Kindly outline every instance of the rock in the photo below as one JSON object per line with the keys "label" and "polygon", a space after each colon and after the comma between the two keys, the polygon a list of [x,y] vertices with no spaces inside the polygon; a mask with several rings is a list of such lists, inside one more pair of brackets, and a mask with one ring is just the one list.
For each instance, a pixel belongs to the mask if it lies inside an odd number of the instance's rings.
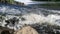
{"label": "rock", "polygon": [[15,31],[15,34],[38,34],[38,32],[33,28],[29,26],[25,26],[27,27],[23,27],[20,31],[19,29],[16,33]]}
{"label": "rock", "polygon": [[13,34],[14,30],[12,29],[8,29],[10,28],[0,26],[0,34]]}
{"label": "rock", "polygon": [[0,33],[2,34],[9,34],[11,33],[7,30],[5,30]]}

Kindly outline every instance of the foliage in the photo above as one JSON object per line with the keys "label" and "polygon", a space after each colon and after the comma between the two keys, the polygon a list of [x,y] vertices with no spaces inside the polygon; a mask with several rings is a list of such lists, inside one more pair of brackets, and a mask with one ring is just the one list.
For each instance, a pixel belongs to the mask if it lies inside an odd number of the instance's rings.
{"label": "foliage", "polygon": [[13,4],[14,2],[14,0],[7,0],[8,3]]}
{"label": "foliage", "polygon": [[60,3],[54,3],[48,4],[50,3],[46,4],[41,4],[41,6],[50,7],[54,8],[52,7],[56,8],[59,8],[60,7]]}
{"label": "foliage", "polygon": [[60,0],[31,0],[34,1],[60,1]]}

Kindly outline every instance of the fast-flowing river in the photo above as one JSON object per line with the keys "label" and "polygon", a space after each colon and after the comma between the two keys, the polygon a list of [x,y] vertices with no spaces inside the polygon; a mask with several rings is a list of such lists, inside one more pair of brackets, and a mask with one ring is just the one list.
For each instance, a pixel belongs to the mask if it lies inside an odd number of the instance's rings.
{"label": "fast-flowing river", "polygon": [[[41,25],[42,23],[48,23],[52,25],[57,25],[57,26],[60,26],[60,10],[53,10],[53,9],[50,10],[50,9],[47,9],[43,7],[43,8],[37,7],[37,5],[34,5],[34,6],[31,5],[29,6],[29,5],[28,6],[16,6],[16,5],[10,5],[10,4],[0,4],[0,15],[5,15],[5,16],[3,16],[3,18],[2,19],[0,18],[0,26],[3,26],[3,27],[8,27],[8,28],[13,29],[14,28],[16,30],[19,29],[21,26],[25,24],[35,24],[35,23],[40,23]],[[19,20],[14,23],[13,24],[10,22],[8,24],[6,22],[5,20],[13,19],[14,17],[17,18],[15,20],[18,19]],[[15,16],[18,15],[18,16]],[[3,19],[3,18],[5,18]],[[7,26],[6,25],[7,24]],[[34,7],[35,6],[35,7]],[[1,16],[0,17],[1,17]]]}

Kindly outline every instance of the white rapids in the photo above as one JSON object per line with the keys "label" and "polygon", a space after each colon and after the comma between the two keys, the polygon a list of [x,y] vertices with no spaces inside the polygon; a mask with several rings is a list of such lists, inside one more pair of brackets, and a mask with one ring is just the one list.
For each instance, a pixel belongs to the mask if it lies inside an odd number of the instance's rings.
{"label": "white rapids", "polygon": [[[3,16],[3,19],[2,20],[0,19],[0,26],[7,27],[11,29],[17,30],[17,29],[20,29],[20,27],[21,27],[26,24],[28,25],[28,24],[35,24],[36,23],[42,24],[42,23],[49,23],[50,25],[57,25],[57,26],[60,26],[60,15],[58,15],[58,13],[60,13],[60,11],[57,10],[47,10],[47,9],[44,9],[42,10],[42,8],[38,8],[38,9],[19,8],[20,10],[14,8],[11,8],[9,6],[2,6],[2,7],[0,7],[0,12],[2,12],[3,14],[6,13],[6,16]],[[5,22],[5,20],[8,20],[13,18],[16,17],[17,19],[19,19],[19,22],[15,22],[15,25],[13,26],[13,24],[12,23],[9,23],[7,26],[4,25],[8,23]],[[47,16],[44,16],[44,14],[42,13],[45,12],[46,13],[45,11],[48,11],[48,13],[52,12],[52,14],[49,14]],[[19,16],[15,16],[14,14],[19,14],[22,13],[23,15],[22,16],[19,15]],[[57,14],[53,14],[53,13],[57,13]],[[8,15],[8,14],[12,14],[12,15]],[[23,17],[24,19],[22,20]],[[44,12],[43,10],[45,10]],[[21,10],[22,10],[22,11]],[[43,12],[42,11],[43,11]]]}

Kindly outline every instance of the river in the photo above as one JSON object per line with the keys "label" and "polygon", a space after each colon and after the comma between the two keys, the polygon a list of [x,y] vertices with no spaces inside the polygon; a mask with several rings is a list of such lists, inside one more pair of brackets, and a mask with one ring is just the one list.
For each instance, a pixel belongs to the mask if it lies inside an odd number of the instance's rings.
{"label": "river", "polygon": [[[18,25],[17,23],[13,24],[15,25],[14,27],[12,23],[10,23],[6,26],[11,29],[15,28],[14,29],[16,30],[20,28],[20,25],[22,28],[22,25],[27,24],[31,24],[40,23],[40,24],[44,23],[48,23],[52,25],[55,25],[60,26],[60,10],[54,9],[56,10],[52,9],[47,9],[47,8],[43,6],[44,7],[39,7],[36,5],[31,5],[23,6],[19,6],[8,4],[2,4],[1,2],[0,7],[0,15],[5,14],[7,15],[3,17],[5,18],[1,23],[0,21],[0,26],[6,27],[5,24],[6,24],[5,20],[8,20],[14,17],[17,17],[15,18],[19,19]],[[23,17],[25,20],[22,20]],[[17,15],[19,16],[16,16]],[[22,15],[22,16],[21,17],[21,15]],[[3,23],[2,24],[2,22],[3,22]],[[12,24],[12,25],[11,26],[11,24]]]}

